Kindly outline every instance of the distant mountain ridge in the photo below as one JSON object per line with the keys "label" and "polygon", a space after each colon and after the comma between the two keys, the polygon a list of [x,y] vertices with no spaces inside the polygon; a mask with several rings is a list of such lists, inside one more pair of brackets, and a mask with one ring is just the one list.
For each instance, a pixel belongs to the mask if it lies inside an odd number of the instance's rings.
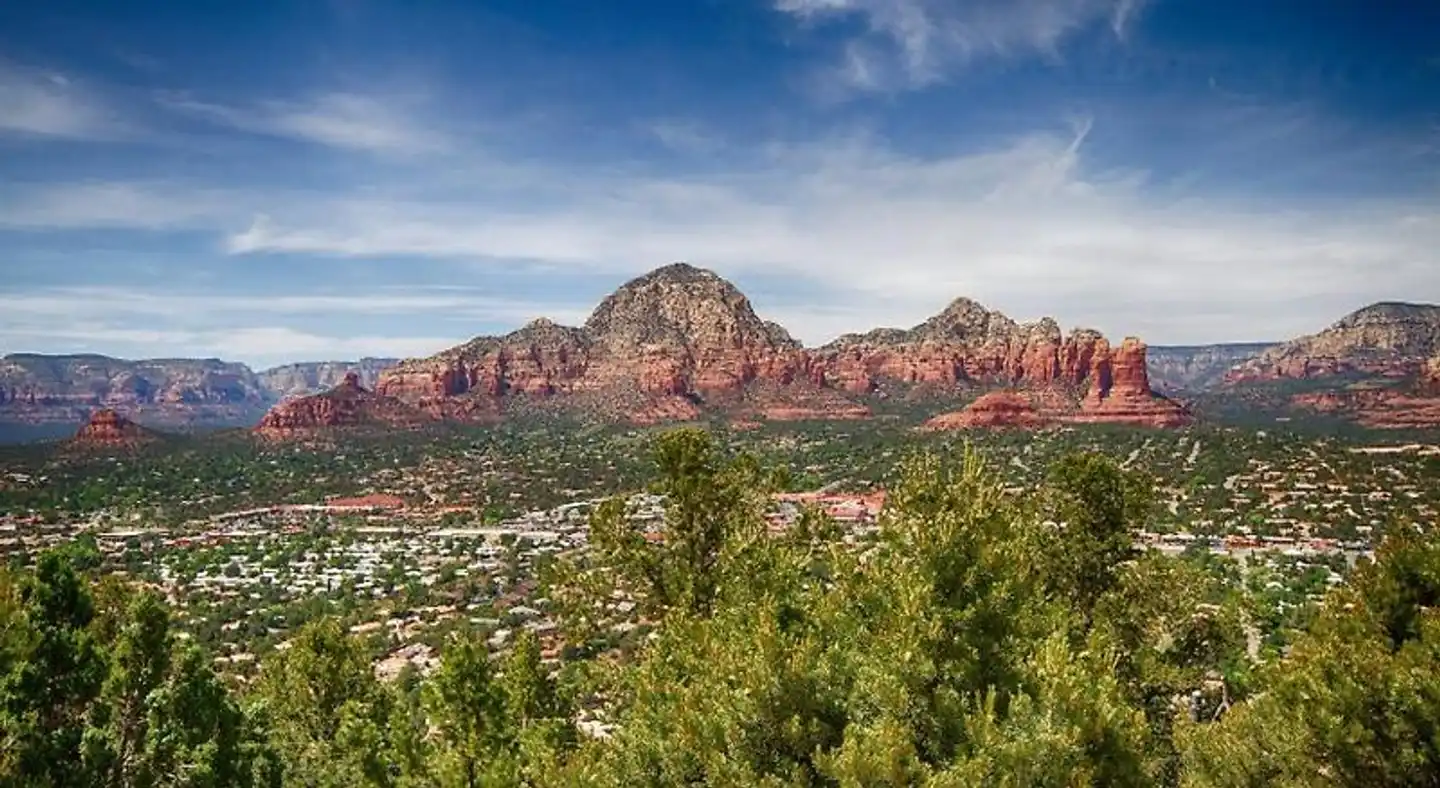
{"label": "distant mountain ridge", "polygon": [[[1073,422],[1086,407],[1097,416],[1175,422],[1173,405],[1149,390],[1220,397],[1247,384],[1303,379],[1310,393],[1296,406],[1357,415],[1383,401],[1383,421],[1412,425],[1428,419],[1430,398],[1440,397],[1440,306],[1387,301],[1364,307],[1318,333],[1285,342],[1149,347],[1135,341],[1116,346],[1088,328],[1063,332],[1050,317],[1023,324],[967,298],[957,298],[939,313],[909,329],[885,328],[845,335],[821,347],[806,348],[778,324],[758,317],[743,292],[711,271],[678,262],[630,280],[601,302],[583,326],[567,327],[542,318],[503,336],[480,336],[426,358],[306,362],[262,370],[218,359],[117,359],[94,354],[48,355],[21,352],[0,358],[0,427],[36,437],[83,424],[96,409],[109,408],[126,420],[166,429],[252,426],[275,404],[345,387],[348,374],[366,395],[394,399],[428,418],[486,421],[503,418],[515,407],[559,407],[637,423],[692,419],[716,407],[742,419],[864,418],[878,399],[967,396],[963,392],[1022,391],[1041,414]],[[953,421],[984,424],[1016,411],[1022,399],[990,399],[975,416]],[[410,414],[383,402],[356,412],[407,422]],[[1365,379],[1380,381],[1385,390],[1356,393],[1337,389]],[[1118,367],[1124,394],[1102,407],[1115,385]]]}
{"label": "distant mountain ridge", "polygon": [[1413,376],[1420,372],[1426,361],[1440,353],[1440,305],[1404,302],[1379,302],[1350,313],[1322,331],[1278,344],[1245,363],[1228,377],[1231,382],[1284,379],[1313,379],[1351,373],[1396,377]]}
{"label": "distant mountain ridge", "polygon": [[126,419],[169,428],[209,428],[254,425],[273,404],[285,399],[327,390],[343,382],[347,373],[356,372],[362,384],[372,386],[381,371],[396,362],[392,359],[365,358],[356,362],[334,361],[291,364],[256,372],[245,364],[214,359],[168,358],[129,360],[94,354],[49,355],[17,352],[0,358],[0,422],[26,428],[13,431],[27,438],[60,434],[62,427],[86,423],[94,410],[111,409]]}
{"label": "distant mountain ridge", "polygon": [[366,357],[355,361],[328,361],[292,363],[263,370],[257,375],[261,384],[272,396],[283,399],[317,393],[331,389],[342,384],[350,373],[357,374],[360,385],[366,388],[373,388],[381,372],[398,363],[399,359]]}
{"label": "distant mountain ridge", "polygon": [[1164,346],[1151,345],[1149,349],[1148,366],[1151,381],[1157,390],[1168,392],[1180,392],[1204,390],[1222,384],[1227,374],[1237,365],[1255,358],[1278,343],[1271,342],[1253,343],[1226,343],[1206,345]]}

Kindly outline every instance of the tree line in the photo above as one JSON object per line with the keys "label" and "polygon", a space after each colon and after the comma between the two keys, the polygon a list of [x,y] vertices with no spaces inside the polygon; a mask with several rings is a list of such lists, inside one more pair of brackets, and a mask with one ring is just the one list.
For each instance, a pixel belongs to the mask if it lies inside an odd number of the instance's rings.
{"label": "tree line", "polygon": [[[96,576],[96,555],[82,545],[48,551],[31,568],[0,575],[0,786],[716,786],[1440,785],[1440,538],[1395,526],[1371,563],[1363,563],[1280,655],[1259,649],[1255,608],[1243,585],[1206,562],[1136,552],[1131,536],[1150,508],[1146,488],[1105,458],[1075,454],[1056,463],[1039,491],[1013,496],[974,455],[913,457],[898,472],[878,532],[856,539],[813,511],[782,533],[770,533],[763,513],[768,492],[784,479],[750,457],[726,455],[700,430],[678,430],[656,444],[656,491],[668,496],[662,540],[636,531],[619,499],[592,516],[590,549],[557,561],[543,580],[575,657],[557,670],[528,631],[497,655],[478,636],[452,636],[434,672],[380,683],[364,650],[333,618],[306,624],[244,684],[217,675],[202,648],[177,635],[173,614],[155,591]],[[618,624],[637,616],[655,628],[648,642],[624,658],[595,646]],[[600,710],[610,726],[601,736],[582,733],[576,720]]]}

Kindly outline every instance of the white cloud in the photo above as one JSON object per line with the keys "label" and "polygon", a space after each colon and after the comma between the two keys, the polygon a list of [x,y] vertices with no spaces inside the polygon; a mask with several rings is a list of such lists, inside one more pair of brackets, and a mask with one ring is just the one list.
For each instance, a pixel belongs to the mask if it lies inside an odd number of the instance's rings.
{"label": "white cloud", "polygon": [[201,330],[133,328],[93,319],[52,325],[23,324],[0,326],[0,341],[8,348],[30,352],[69,353],[92,352],[126,358],[165,357],[213,357],[244,362],[257,369],[303,360],[343,360],[364,357],[412,357],[428,355],[460,341],[455,337],[396,336],[392,335],[324,335],[281,326],[245,326]]}
{"label": "white cloud", "polygon": [[859,37],[844,43],[839,64],[823,76],[821,89],[831,95],[843,90],[884,91],[924,87],[944,80],[950,73],[970,63],[989,58],[1011,58],[1026,55],[1057,56],[1062,40],[1087,26],[1107,22],[1116,36],[1124,39],[1144,0],[775,0],[775,10],[794,16],[809,25],[858,17],[867,29]]}
{"label": "white cloud", "polygon": [[116,182],[95,181],[67,184],[45,184],[28,188],[17,185],[0,189],[0,228],[47,230],[92,229],[142,229],[151,230],[178,229],[193,226],[215,226],[229,209],[233,196],[222,191],[162,182]]}
{"label": "white cloud", "polygon": [[28,136],[71,139],[102,139],[116,134],[119,129],[116,120],[96,97],[64,75],[57,72],[23,68],[0,62],[0,133]]}
{"label": "white cloud", "polygon": [[[1137,333],[1155,342],[1178,343],[1275,338],[1313,331],[1368,301],[1396,298],[1440,301],[1440,230],[1434,197],[1275,201],[1178,192],[1138,171],[1101,169],[1086,155],[1088,120],[1065,131],[1042,132],[941,155],[907,155],[866,136],[767,147],[721,171],[663,177],[616,168],[560,167],[529,174],[551,184],[545,192],[528,175],[518,188],[523,198],[506,201],[506,182],[490,183],[482,199],[412,190],[402,196],[270,192],[262,195],[152,194],[141,185],[114,186],[124,200],[66,200],[59,192],[23,217],[28,224],[74,226],[130,221],[140,228],[208,227],[237,255],[280,253],[383,260],[418,256],[505,268],[514,277],[543,266],[531,281],[562,281],[566,270],[622,278],[680,258],[760,286],[751,293],[758,309],[812,344],[881,323],[913,325],[957,296],[968,295],[1022,319],[1052,314],[1068,325],[1092,325],[1115,335]],[[268,310],[395,309],[394,293],[352,303],[277,299]],[[442,314],[465,306],[427,300],[409,305]],[[478,312],[495,308],[504,319],[503,305],[476,301]],[[116,203],[149,208],[125,212]],[[517,325],[535,313],[504,320]],[[11,204],[29,205],[18,191]],[[270,219],[251,220],[257,207]],[[229,308],[212,300],[206,310]]]}
{"label": "white cloud", "polygon": [[199,315],[210,321],[240,317],[338,315],[366,317],[432,315],[439,313],[451,318],[482,319],[494,323],[519,325],[541,316],[560,321],[582,321],[588,314],[588,306],[557,302],[541,302],[501,297],[471,288],[387,288],[348,293],[307,293],[280,295],[229,295],[201,292],[151,290],[117,287],[80,286],[48,288],[0,293],[0,314],[9,319],[81,319],[99,313],[110,319],[133,318],[183,319]]}
{"label": "white cloud", "polygon": [[448,148],[447,139],[420,116],[418,102],[411,98],[371,96],[346,92],[333,92],[319,95],[306,102],[268,101],[246,106],[234,106],[198,101],[182,96],[160,96],[160,104],[170,109],[247,132],[300,140],[338,149],[376,153],[410,155],[439,152]]}

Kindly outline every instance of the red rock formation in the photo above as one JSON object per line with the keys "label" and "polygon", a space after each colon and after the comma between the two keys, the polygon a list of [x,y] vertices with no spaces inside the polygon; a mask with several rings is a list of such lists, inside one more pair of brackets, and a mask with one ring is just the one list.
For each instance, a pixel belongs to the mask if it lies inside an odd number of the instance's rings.
{"label": "red rock formation", "polygon": [[926,422],[922,428],[928,430],[943,430],[981,428],[1004,428],[1037,429],[1053,423],[1050,419],[1040,413],[1030,398],[1019,392],[1008,390],[986,393],[960,411],[939,415]]}
{"label": "red rock formation", "polygon": [[340,385],[325,393],[294,399],[276,406],[267,413],[254,430],[258,435],[268,438],[287,438],[312,435],[328,429],[376,426],[380,427],[407,428],[418,426],[429,420],[422,412],[393,398],[375,394],[361,387],[357,374],[349,373]]}
{"label": "red rock formation", "polygon": [[1089,390],[1081,404],[1080,411],[1066,418],[1070,423],[1112,423],[1156,427],[1173,427],[1184,426],[1192,421],[1190,414],[1180,405],[1153,392],[1149,385],[1145,344],[1136,338],[1130,336],[1113,353],[1103,339],[1098,342],[1093,356]]}
{"label": "red rock formation", "polygon": [[[615,420],[643,423],[669,419],[693,419],[703,410],[718,410],[746,420],[844,419],[870,416],[869,408],[850,397],[902,386],[906,395],[954,393],[957,388],[1004,386],[1047,392],[1064,402],[1053,409],[1068,412],[1097,372],[1103,375],[1089,419],[1168,424],[1178,420],[1165,401],[1151,396],[1145,378],[1143,345],[1136,357],[1115,358],[1098,332],[1078,329],[1066,337],[1051,318],[1024,325],[967,299],[958,299],[937,315],[909,330],[883,329],[846,337],[808,352],[780,326],[760,320],[741,291],[713,273],[678,263],[632,280],[603,300],[582,328],[567,328],[541,319],[503,337],[482,337],[427,359],[404,361],[383,373],[376,389],[443,418],[491,419],[517,408],[563,406]],[[1113,386],[1109,377],[1118,366],[1121,385]]]}
{"label": "red rock formation", "polygon": [[1387,381],[1366,383],[1294,396],[1290,403],[1299,407],[1344,417],[1364,426],[1380,429],[1424,429],[1440,427],[1440,356],[1423,363],[1414,382],[1399,384]]}
{"label": "red rock formation", "polygon": [[97,409],[71,440],[71,445],[80,448],[107,448],[134,447],[159,439],[156,434],[125,418],[112,408]]}
{"label": "red rock formation", "polygon": [[[610,416],[646,423],[659,419],[690,419],[698,415],[697,401],[742,401],[745,390],[757,380],[785,385],[809,378],[808,357],[780,326],[760,320],[743,294],[714,273],[676,263],[631,281],[601,302],[583,328],[567,328],[542,319],[501,338],[481,338],[428,359],[406,361],[381,376],[378,392],[424,407],[463,395],[498,400],[546,398],[558,395],[591,395],[576,400],[595,403]],[[634,411],[615,412],[617,399]],[[606,391],[625,391],[624,397],[605,397]]]}
{"label": "red rock formation", "polygon": [[1049,317],[1032,324],[1019,324],[968,299],[958,299],[940,314],[909,330],[881,329],[861,335],[847,335],[812,353],[819,380],[851,392],[871,392],[887,381],[908,385],[932,385],[944,388],[970,384],[1039,387],[1052,385],[1081,386],[1087,378],[1099,333],[1077,329],[1067,338]]}

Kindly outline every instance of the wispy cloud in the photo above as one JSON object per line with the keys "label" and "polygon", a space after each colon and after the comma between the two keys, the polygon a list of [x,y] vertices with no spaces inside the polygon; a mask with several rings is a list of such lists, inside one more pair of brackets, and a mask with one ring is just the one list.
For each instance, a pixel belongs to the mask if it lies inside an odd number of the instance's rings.
{"label": "wispy cloud", "polygon": [[[425,356],[465,341],[481,330],[505,331],[541,316],[568,323],[582,322],[592,305],[502,297],[473,288],[375,288],[284,295],[242,294],[101,286],[29,288],[0,293],[0,347],[6,352],[92,352],[122,357],[179,356],[216,356],[262,367],[303,360],[351,358],[362,356]],[[438,314],[446,319],[421,325],[417,321]]]}
{"label": "wispy cloud", "polygon": [[[811,343],[882,322],[915,323],[959,294],[977,297],[1020,317],[1046,314],[1118,333],[1139,332],[1159,341],[1182,342],[1285,336],[1314,329],[1367,300],[1398,297],[1440,299],[1440,266],[1433,265],[1440,224],[1413,219],[1436,213],[1435,197],[1328,200],[1291,198],[1283,206],[1234,196],[1167,193],[1142,170],[1105,169],[1086,154],[1092,123],[1081,117],[1068,128],[1021,135],[999,144],[928,156],[900,153],[878,138],[858,136],[771,147],[722,171],[668,176],[557,165],[547,176],[553,187],[538,200],[528,176],[518,188],[527,199],[505,201],[505,183],[492,184],[484,200],[420,191],[389,198],[340,193],[217,194],[198,190],[189,199],[173,185],[151,192],[145,184],[80,185],[73,199],[52,187],[44,201],[13,193],[21,221],[33,224],[205,228],[233,255],[285,254],[374,260],[428,258],[512,272],[573,271],[616,280],[672,260],[686,259],[740,279],[763,282],[776,277],[825,295],[809,305],[777,299],[770,313]],[[304,296],[242,305],[264,311],[407,309],[465,310],[448,295],[404,296],[384,294],[347,303]],[[470,300],[474,311],[526,320],[499,302]],[[232,309],[234,302],[200,299],[204,312]],[[752,293],[763,309],[768,295]],[[133,297],[110,302],[137,305]]]}
{"label": "wispy cloud", "polygon": [[557,300],[541,302],[502,297],[473,288],[386,288],[361,292],[302,293],[287,295],[226,295],[209,292],[149,290],[119,287],[76,286],[32,289],[0,294],[0,312],[13,319],[71,319],[102,314],[109,319],[128,318],[181,319],[201,313],[211,320],[244,318],[309,316],[318,314],[357,317],[432,315],[442,311],[447,317],[479,319],[497,323],[518,325],[541,316],[563,321],[582,321],[588,313],[588,307]]}
{"label": "wispy cloud", "polygon": [[663,146],[679,153],[709,154],[717,151],[724,146],[723,140],[697,123],[680,120],[667,119],[653,122],[646,127],[650,134]]}
{"label": "wispy cloud", "polygon": [[69,139],[103,139],[117,135],[121,129],[116,118],[93,93],[62,73],[13,65],[0,60],[0,134]]}
{"label": "wispy cloud", "polygon": [[164,357],[215,357],[246,362],[258,369],[299,360],[330,359],[352,359],[364,356],[407,357],[428,355],[455,343],[460,338],[439,336],[396,336],[392,334],[326,334],[273,325],[254,325],[213,329],[141,328],[99,320],[90,319],[58,325],[38,324],[9,324],[0,326],[0,342],[17,351],[59,353],[92,352],[126,358],[155,357],[158,349]]}
{"label": "wispy cloud", "polygon": [[167,182],[136,182],[93,181],[76,183],[0,186],[0,228],[36,230],[107,229],[167,230],[194,227],[213,227],[221,222],[232,202],[232,196],[225,191]]}
{"label": "wispy cloud", "polygon": [[419,116],[419,103],[407,97],[383,97],[344,92],[320,94],[307,102],[269,101],[246,105],[231,105],[201,101],[186,96],[162,95],[158,101],[167,108],[246,132],[293,139],[344,150],[407,155],[441,152],[449,146],[446,137]]}
{"label": "wispy cloud", "polygon": [[1064,38],[1091,25],[1108,22],[1115,35],[1123,40],[1145,0],[870,0],[776,0],[775,9],[813,26],[851,19],[860,19],[866,30],[858,37],[844,42],[838,64],[827,73],[824,83],[826,90],[884,91],[919,88],[935,84],[966,65],[986,58],[1012,58],[1027,55],[1057,56]]}

